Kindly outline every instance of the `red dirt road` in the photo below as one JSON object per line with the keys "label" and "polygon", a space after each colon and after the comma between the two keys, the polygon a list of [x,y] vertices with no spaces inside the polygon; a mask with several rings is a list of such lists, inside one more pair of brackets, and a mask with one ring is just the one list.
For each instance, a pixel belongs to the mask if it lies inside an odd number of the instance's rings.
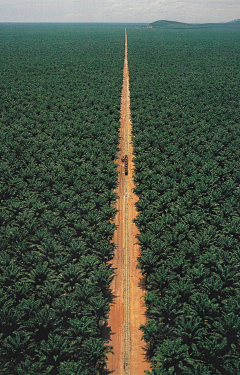
{"label": "red dirt road", "polygon": [[[132,158],[133,154],[131,139],[130,97],[129,84],[129,76],[127,54],[127,34],[125,29],[125,53],[121,107],[119,157],[117,161],[119,176],[118,187],[116,191],[119,197],[116,204],[118,212],[114,221],[117,226],[113,240],[117,247],[115,251],[115,256],[112,263],[117,275],[111,285],[113,297],[108,324],[111,329],[111,338],[110,345],[112,345],[114,354],[108,354],[108,370],[110,374],[119,375],[143,375],[145,370],[149,370],[150,366],[145,357],[144,343],[141,339],[142,333],[139,329],[140,325],[145,323],[145,308],[143,298],[144,291],[142,289],[142,277],[136,266],[138,262],[137,259],[140,253],[140,249],[136,242],[137,228],[133,221],[137,214],[135,205],[137,201],[137,197],[133,192],[134,185],[133,178],[134,167]],[[125,166],[121,159],[124,155],[128,155],[128,175],[125,175]]]}

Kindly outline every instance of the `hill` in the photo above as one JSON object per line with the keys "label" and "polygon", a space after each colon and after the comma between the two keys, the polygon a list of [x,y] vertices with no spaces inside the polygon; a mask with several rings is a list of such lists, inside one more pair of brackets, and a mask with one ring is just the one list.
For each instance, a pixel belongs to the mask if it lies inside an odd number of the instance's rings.
{"label": "hill", "polygon": [[150,24],[149,25],[148,27],[158,28],[169,29],[195,29],[216,28],[228,28],[233,29],[240,28],[240,19],[225,23],[213,23],[195,24],[191,24],[173,21],[162,20],[156,21]]}

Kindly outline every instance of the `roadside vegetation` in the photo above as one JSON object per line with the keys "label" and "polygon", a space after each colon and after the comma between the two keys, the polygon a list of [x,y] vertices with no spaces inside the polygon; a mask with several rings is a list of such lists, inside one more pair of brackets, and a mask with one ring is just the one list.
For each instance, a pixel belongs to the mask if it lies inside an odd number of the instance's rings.
{"label": "roadside vegetation", "polygon": [[136,170],[136,192],[140,198],[137,207],[139,214],[136,222],[140,230],[139,241],[142,251],[139,266],[146,279],[147,324],[142,327],[143,337],[147,342],[153,375],[182,374],[221,375],[237,375],[240,371],[240,226],[240,172],[239,168],[240,152],[240,113],[239,108],[240,94],[239,90],[240,80],[240,32],[227,30],[200,31],[146,29],[138,30],[128,30],[128,37],[131,102]]}
{"label": "roadside vegetation", "polygon": [[110,221],[116,215],[113,207],[116,197],[113,191],[117,182],[115,159],[117,154],[124,48],[124,28],[71,25],[1,25],[1,66],[0,169],[0,234],[1,240],[0,263],[0,369],[1,374],[31,375],[35,374],[88,375],[99,374],[105,366],[108,347],[102,336],[102,330],[107,321],[110,297],[109,288],[114,272],[107,263],[113,258],[114,246],[111,242],[115,227]]}

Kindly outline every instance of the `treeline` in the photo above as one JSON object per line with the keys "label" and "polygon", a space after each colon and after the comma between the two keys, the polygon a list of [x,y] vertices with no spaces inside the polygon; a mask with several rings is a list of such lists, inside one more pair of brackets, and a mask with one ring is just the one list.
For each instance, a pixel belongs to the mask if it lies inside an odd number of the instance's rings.
{"label": "treeline", "polygon": [[148,25],[154,27],[152,28],[171,29],[222,29],[239,29],[240,27],[240,20],[230,21],[231,22],[218,23],[214,23],[194,24],[184,23],[180,22],[163,20],[158,20]]}
{"label": "treeline", "polygon": [[152,375],[180,374],[233,375],[240,374],[240,236],[240,192],[239,188],[240,178],[239,162],[240,158],[240,113],[239,109],[240,59],[240,33],[236,31],[191,31],[137,30],[130,30],[128,34],[131,101],[136,171],[136,192],[140,199],[137,205],[139,215],[136,222],[140,230],[139,241],[142,250],[139,266],[146,279],[147,324],[141,328],[148,347]]}
{"label": "treeline", "polygon": [[114,246],[111,241],[115,228],[111,221],[115,214],[113,206],[116,196],[113,190],[116,186],[117,176],[114,160],[117,152],[124,44],[124,29],[73,25],[6,25],[1,27],[1,61],[0,174],[1,240],[0,263],[0,373],[9,375],[56,374],[67,375],[74,374],[99,374],[105,366],[108,347],[102,332],[107,321],[110,297],[109,288],[114,272],[107,262],[113,258]]}

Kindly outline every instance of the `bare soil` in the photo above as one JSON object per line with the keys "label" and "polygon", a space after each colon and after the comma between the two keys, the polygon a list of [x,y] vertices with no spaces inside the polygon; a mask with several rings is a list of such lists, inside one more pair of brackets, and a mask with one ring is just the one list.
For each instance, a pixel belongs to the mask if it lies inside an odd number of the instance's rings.
{"label": "bare soil", "polygon": [[[140,254],[140,247],[136,244],[137,238],[138,230],[133,221],[137,214],[135,205],[138,198],[133,192],[134,186],[133,175],[134,177],[133,150],[131,141],[132,137],[132,132],[130,112],[130,103],[129,76],[127,54],[127,34],[125,30],[125,53],[121,107],[119,156],[117,161],[119,174],[118,181],[118,187],[116,192],[119,197],[116,203],[116,207],[118,211],[114,221],[117,227],[113,240],[116,245],[115,256],[112,263],[116,273],[116,276],[111,286],[112,290],[113,300],[111,307],[109,321],[110,343],[113,347],[113,354],[108,354],[108,373],[116,375],[143,375],[145,370],[149,370],[150,366],[145,355],[144,341],[141,340],[143,334],[139,329],[140,325],[145,323],[146,319],[145,314],[145,309],[143,297],[144,293],[144,281],[139,271],[136,267],[138,262],[137,258]],[[125,165],[121,158],[128,154],[128,175],[125,174]]]}

